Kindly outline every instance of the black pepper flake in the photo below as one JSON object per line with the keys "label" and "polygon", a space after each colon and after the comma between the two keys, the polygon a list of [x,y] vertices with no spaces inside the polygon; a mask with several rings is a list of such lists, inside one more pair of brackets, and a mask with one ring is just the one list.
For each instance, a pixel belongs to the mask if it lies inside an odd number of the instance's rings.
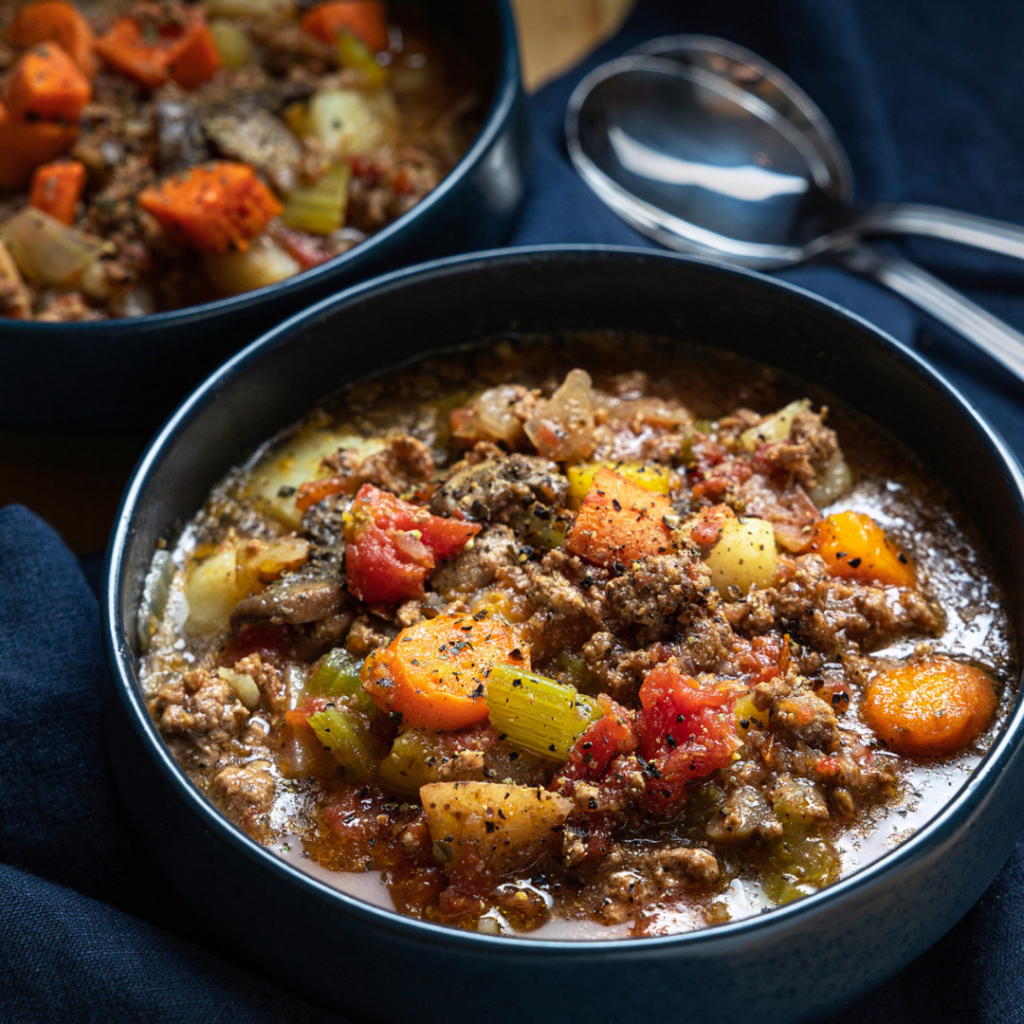
{"label": "black pepper flake", "polygon": [[617,499],[613,498],[612,505],[613,509],[617,512],[621,512],[622,508],[621,504]]}
{"label": "black pepper flake", "polygon": [[858,557],[849,560],[848,564],[850,567],[855,569],[861,565],[862,559]]}
{"label": "black pepper flake", "polygon": [[668,745],[671,749],[675,749],[677,745],[677,742],[670,732],[666,736],[666,741]]}
{"label": "black pepper flake", "polygon": [[495,831],[496,827],[495,823],[491,821],[485,821],[485,829],[487,834],[491,834]]}
{"label": "black pepper flake", "polygon": [[598,803],[595,797],[590,797],[588,803],[588,808],[595,811],[598,807]]}
{"label": "black pepper flake", "polygon": [[902,552],[898,552],[897,557],[898,561],[905,565],[908,564],[908,557]]}
{"label": "black pepper flake", "polygon": [[392,710],[389,714],[390,720],[396,725],[401,725],[403,718],[402,712],[396,710]]}
{"label": "black pepper flake", "polygon": [[514,761],[518,759],[520,755],[518,751],[512,750],[509,754],[509,760]]}
{"label": "black pepper flake", "polygon": [[294,486],[284,485],[278,489],[278,497],[283,498],[288,498],[293,496],[297,493],[297,489]]}
{"label": "black pepper flake", "polygon": [[484,686],[481,682],[472,692],[472,697],[477,698],[484,696]]}

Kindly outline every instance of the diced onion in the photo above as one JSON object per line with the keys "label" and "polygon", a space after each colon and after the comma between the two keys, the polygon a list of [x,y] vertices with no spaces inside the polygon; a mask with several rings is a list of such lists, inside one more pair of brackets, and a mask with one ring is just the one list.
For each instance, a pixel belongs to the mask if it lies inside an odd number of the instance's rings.
{"label": "diced onion", "polygon": [[206,270],[213,285],[224,294],[238,294],[276,283],[297,274],[302,269],[298,261],[265,234],[255,239],[245,251],[220,254],[205,254],[204,261]]}
{"label": "diced onion", "polygon": [[780,441],[789,437],[796,414],[811,408],[811,403],[807,398],[793,402],[762,420],[760,424],[745,431],[740,436],[740,443],[746,450],[753,451],[762,446]]}
{"label": "diced onion", "polygon": [[818,476],[817,484],[809,496],[816,506],[823,508],[831,504],[844,494],[852,486],[853,480],[852,472],[841,450],[837,450]]}
{"label": "diced onion", "polygon": [[218,669],[218,675],[230,685],[243,705],[251,711],[257,708],[260,698],[260,692],[256,683],[250,675],[233,671],[223,667]]}
{"label": "diced onion", "polygon": [[114,247],[111,243],[68,226],[45,213],[27,206],[5,222],[0,230],[0,237],[23,275],[29,280],[45,287],[73,287],[80,284],[85,271],[103,255],[113,251]]}

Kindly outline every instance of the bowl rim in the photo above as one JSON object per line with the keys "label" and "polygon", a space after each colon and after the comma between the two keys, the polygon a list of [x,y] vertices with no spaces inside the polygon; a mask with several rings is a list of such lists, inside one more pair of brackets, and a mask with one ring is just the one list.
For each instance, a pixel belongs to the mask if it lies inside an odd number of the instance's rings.
{"label": "bowl rim", "polygon": [[732,945],[835,910],[897,874],[928,860],[949,836],[963,828],[1007,767],[1024,732],[1024,687],[1020,684],[990,749],[945,805],[897,847],[815,893],[765,913],[683,933],[638,937],[537,938],[483,934],[407,917],[330,886],[259,844],[215,807],[184,774],[149,716],[135,675],[132,653],[120,622],[121,593],[126,581],[122,556],[131,536],[133,516],[150,476],[173,449],[179,434],[215,399],[222,386],[244,374],[249,364],[286,343],[292,333],[375,292],[468,269],[485,269],[538,261],[622,259],[649,260],[685,268],[691,265],[781,291],[873,335],[889,348],[896,360],[921,375],[964,412],[992,454],[1016,499],[1018,517],[1024,521],[1024,472],[1012,451],[967,397],[906,345],[855,313],[800,286],[754,271],[691,255],[637,246],[586,244],[542,245],[497,249],[443,258],[390,272],[352,286],[293,315],[235,354],[193,391],[159,430],[136,465],[119,505],[105,559],[101,605],[104,648],[112,686],[130,720],[132,728],[174,790],[208,830],[259,869],[276,873],[282,882],[330,902],[362,924],[424,942],[508,957],[539,956],[571,960],[595,954],[628,961],[668,949]]}
{"label": "bowl rim", "polygon": [[493,97],[482,125],[469,148],[448,175],[420,202],[382,229],[342,254],[320,265],[303,270],[289,278],[254,290],[201,303],[134,317],[121,317],[70,323],[31,320],[18,322],[19,329],[33,331],[45,336],[73,330],[77,334],[130,334],[134,332],[183,326],[205,318],[217,318],[248,309],[267,301],[293,297],[310,287],[327,282],[334,273],[356,265],[391,247],[397,237],[409,224],[447,201],[454,190],[482,161],[507,123],[521,88],[521,64],[511,0],[492,0],[497,5],[500,54]]}

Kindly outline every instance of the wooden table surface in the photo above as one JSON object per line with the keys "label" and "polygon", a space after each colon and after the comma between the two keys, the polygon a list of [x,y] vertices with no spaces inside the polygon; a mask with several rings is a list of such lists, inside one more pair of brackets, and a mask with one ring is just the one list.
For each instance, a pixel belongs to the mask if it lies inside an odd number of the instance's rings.
{"label": "wooden table surface", "polygon": [[[149,434],[103,436],[39,431],[0,430],[0,506],[16,502],[27,506],[56,528],[72,550],[81,555],[104,548],[120,497],[132,469],[149,439]],[[614,32],[636,0],[513,0],[519,26],[526,87],[534,89],[571,67]]]}

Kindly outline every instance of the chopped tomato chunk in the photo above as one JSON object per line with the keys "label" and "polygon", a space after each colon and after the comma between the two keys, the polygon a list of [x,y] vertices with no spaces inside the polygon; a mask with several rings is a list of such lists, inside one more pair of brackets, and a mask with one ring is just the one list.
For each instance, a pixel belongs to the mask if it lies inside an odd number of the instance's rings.
{"label": "chopped tomato chunk", "polygon": [[368,602],[397,602],[423,596],[425,578],[439,562],[455,557],[482,527],[478,525],[432,515],[427,509],[404,501],[369,484],[364,484],[357,493],[350,513],[346,518],[346,571],[349,588],[355,596]]}
{"label": "chopped tomato chunk", "polygon": [[647,807],[654,811],[664,811],[682,801],[687,783],[728,765],[740,744],[733,710],[740,688],[731,683],[716,683],[708,687],[681,673],[675,664],[666,663],[657,666],[649,673],[639,692],[642,708],[637,721],[641,753],[647,764]]}

